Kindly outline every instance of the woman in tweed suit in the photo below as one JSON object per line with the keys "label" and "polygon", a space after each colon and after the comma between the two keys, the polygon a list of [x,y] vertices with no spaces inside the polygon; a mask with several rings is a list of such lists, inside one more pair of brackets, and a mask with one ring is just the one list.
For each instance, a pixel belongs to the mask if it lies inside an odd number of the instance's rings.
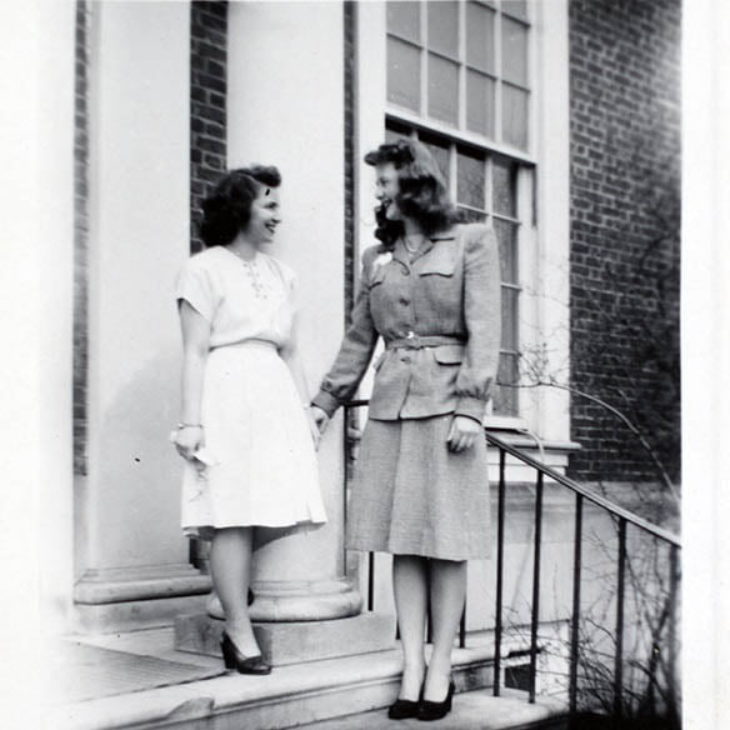
{"label": "woman in tweed suit", "polygon": [[[456,225],[442,176],[427,149],[417,141],[405,139],[370,152],[364,160],[376,168],[380,244],[364,251],[361,283],[350,326],[335,361],[313,402],[314,416],[322,431],[336,408],[353,396],[370,362],[379,336],[385,341],[385,351],[375,363],[376,376],[350,506],[348,548],[392,552],[394,593],[404,657],[404,668],[399,699],[388,711],[391,718],[416,717],[427,720],[443,717],[451,708],[451,651],[465,600],[466,560],[489,555],[489,493],[482,421],[497,369],[500,334],[500,285],[498,247],[492,229],[480,224]],[[425,665],[424,637],[429,585],[433,628],[433,652],[427,669]]]}

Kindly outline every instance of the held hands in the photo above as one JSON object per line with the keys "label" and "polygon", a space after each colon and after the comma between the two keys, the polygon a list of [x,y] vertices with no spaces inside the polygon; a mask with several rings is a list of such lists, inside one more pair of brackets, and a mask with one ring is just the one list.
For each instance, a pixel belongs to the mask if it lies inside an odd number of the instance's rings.
{"label": "held hands", "polygon": [[447,439],[447,448],[453,453],[459,453],[471,447],[482,432],[482,426],[475,420],[465,416],[455,415],[452,421],[451,427]]}
{"label": "held hands", "polygon": [[319,434],[322,435],[326,429],[330,419],[326,412],[316,405],[311,405],[309,411]]}

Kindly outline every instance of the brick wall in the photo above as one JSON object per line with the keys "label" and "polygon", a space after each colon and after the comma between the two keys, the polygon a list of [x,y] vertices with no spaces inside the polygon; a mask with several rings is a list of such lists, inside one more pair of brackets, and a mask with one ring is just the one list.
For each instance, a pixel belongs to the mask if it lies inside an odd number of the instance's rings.
{"label": "brick wall", "polygon": [[226,74],[227,52],[227,2],[196,2],[191,2],[191,75],[190,82],[191,104],[191,151],[191,252],[197,252],[203,248],[197,229],[201,208],[201,203],[226,168],[226,103],[227,81]]}
{"label": "brick wall", "polygon": [[345,252],[345,269],[344,273],[345,289],[345,313],[346,323],[349,323],[351,310],[354,302],[354,280],[358,273],[355,260],[355,171],[357,162],[355,158],[355,110],[356,88],[356,62],[355,39],[357,12],[356,3],[347,0],[343,5],[344,15],[344,104],[345,108],[344,125],[344,141],[345,155],[344,164],[345,186],[345,228],[344,232]]}
{"label": "brick wall", "polygon": [[87,282],[88,264],[88,166],[89,144],[87,90],[89,69],[88,50],[88,36],[89,10],[87,2],[78,1],[76,7],[75,50],[75,119],[74,154],[74,269],[73,362],[73,456],[74,474],[85,475],[86,471],[87,389],[88,344],[87,339],[88,307],[88,286]]}
{"label": "brick wall", "polygon": [[[570,0],[571,175],[571,382],[574,388],[601,399],[622,411],[641,431],[673,477],[677,478],[680,462],[679,351],[678,313],[679,293],[679,212],[680,110],[679,87],[680,0]],[[570,472],[580,479],[640,480],[657,478],[651,461],[619,419],[594,402],[575,395],[572,399],[572,437],[584,447],[571,461]]]}

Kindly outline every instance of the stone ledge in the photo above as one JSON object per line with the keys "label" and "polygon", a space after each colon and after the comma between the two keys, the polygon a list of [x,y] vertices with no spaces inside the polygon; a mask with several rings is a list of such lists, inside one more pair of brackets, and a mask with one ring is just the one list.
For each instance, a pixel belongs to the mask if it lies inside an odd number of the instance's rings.
{"label": "stone ledge", "polygon": [[73,608],[73,630],[81,634],[107,634],[140,630],[158,627],[170,627],[178,615],[205,610],[206,594],[187,595],[153,599],[96,604],[76,604]]}
{"label": "stone ledge", "polygon": [[128,601],[147,600],[208,593],[211,589],[211,581],[210,576],[202,574],[191,566],[180,568],[176,567],[165,572],[161,571],[137,570],[87,572],[76,585],[74,589],[74,601],[78,604],[111,604]]}
{"label": "stone ledge", "polygon": [[[357,616],[323,621],[266,623],[254,623],[255,634],[264,656],[271,665],[278,666],[363,654],[391,649],[395,646],[395,617],[390,615],[366,613]],[[219,645],[224,626],[222,621],[211,618],[204,614],[177,617],[175,624],[175,650],[220,657]]]}

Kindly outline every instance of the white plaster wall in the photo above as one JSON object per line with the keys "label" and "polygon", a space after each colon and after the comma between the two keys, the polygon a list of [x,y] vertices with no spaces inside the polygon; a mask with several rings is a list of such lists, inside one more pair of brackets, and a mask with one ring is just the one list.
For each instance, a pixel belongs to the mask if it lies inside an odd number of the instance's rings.
{"label": "white plaster wall", "polygon": [[[281,198],[283,223],[270,252],[293,267],[298,274],[301,306],[301,350],[312,394],[335,356],[343,333],[344,201],[343,13],[340,2],[242,2],[229,5],[228,112],[228,167],[235,167],[257,162],[277,165],[282,174]],[[272,579],[324,578],[342,572],[343,554],[342,434],[340,413],[327,431],[319,451],[320,477],[329,523],[326,527],[301,539],[287,538],[287,545],[275,543],[258,553],[258,573]],[[293,551],[297,559],[285,560],[282,551]]]}
{"label": "white plaster wall", "polygon": [[185,2],[95,3],[92,65],[90,202],[89,467],[84,519],[89,534],[85,567],[96,569],[185,563],[188,549],[179,527],[179,461],[167,438],[178,416],[180,340],[173,290],[174,277],[188,254],[189,228],[189,4]]}

